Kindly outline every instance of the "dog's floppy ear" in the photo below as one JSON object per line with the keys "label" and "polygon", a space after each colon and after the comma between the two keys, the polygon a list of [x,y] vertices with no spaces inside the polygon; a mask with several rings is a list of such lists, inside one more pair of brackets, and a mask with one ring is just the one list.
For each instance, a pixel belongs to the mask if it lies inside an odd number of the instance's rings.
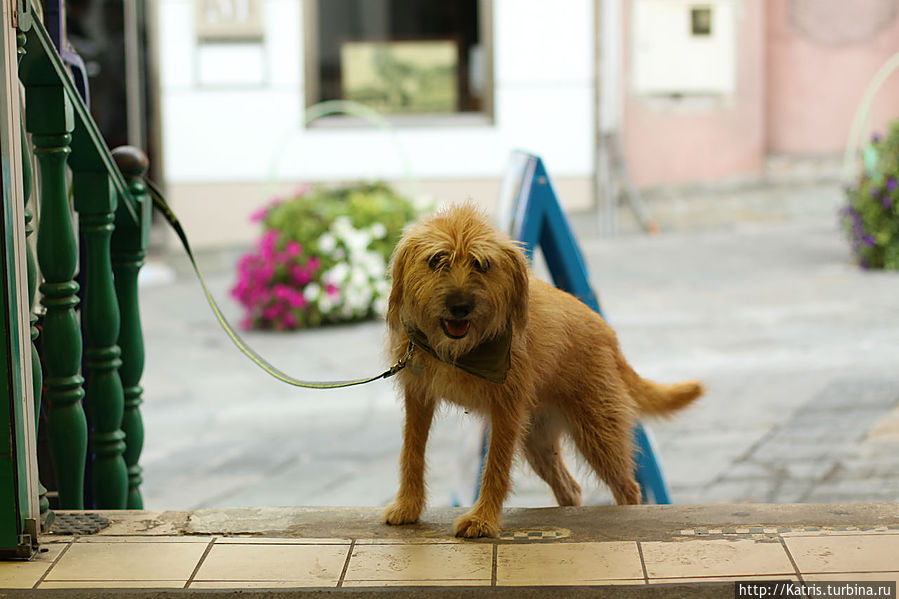
{"label": "dog's floppy ear", "polygon": [[388,307],[386,318],[388,325],[392,328],[397,329],[402,327],[400,316],[400,311],[403,299],[403,281],[406,264],[408,263],[411,252],[411,242],[404,236],[395,248],[391,260],[391,289],[388,301]]}
{"label": "dog's floppy ear", "polygon": [[508,263],[508,271],[511,279],[510,294],[508,301],[510,308],[509,316],[514,330],[523,331],[527,323],[529,287],[529,281],[528,262],[519,244],[513,242],[503,247]]}

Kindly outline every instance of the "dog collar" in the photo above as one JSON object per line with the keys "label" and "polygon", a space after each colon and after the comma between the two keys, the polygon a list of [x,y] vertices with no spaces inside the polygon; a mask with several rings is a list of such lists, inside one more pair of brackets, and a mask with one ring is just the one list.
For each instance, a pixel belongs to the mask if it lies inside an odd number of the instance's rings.
{"label": "dog collar", "polygon": [[466,372],[497,384],[503,384],[511,365],[511,352],[512,332],[510,324],[497,336],[482,343],[466,354],[451,362],[444,360],[428,345],[426,335],[419,328],[403,325],[412,345],[438,360],[442,361]]}

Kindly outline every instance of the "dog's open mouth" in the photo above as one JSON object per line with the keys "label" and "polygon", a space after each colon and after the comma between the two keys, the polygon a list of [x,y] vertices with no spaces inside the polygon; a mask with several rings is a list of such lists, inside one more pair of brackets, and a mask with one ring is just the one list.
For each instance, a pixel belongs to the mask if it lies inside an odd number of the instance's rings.
{"label": "dog's open mouth", "polygon": [[466,336],[470,327],[470,321],[466,320],[457,320],[443,319],[441,323],[444,333],[449,337],[455,339],[460,339]]}

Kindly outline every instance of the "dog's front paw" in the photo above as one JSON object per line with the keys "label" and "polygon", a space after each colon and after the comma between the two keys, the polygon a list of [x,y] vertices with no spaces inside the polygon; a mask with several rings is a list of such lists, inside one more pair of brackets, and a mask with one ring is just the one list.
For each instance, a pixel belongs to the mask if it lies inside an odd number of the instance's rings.
{"label": "dog's front paw", "polygon": [[398,525],[414,523],[418,521],[422,508],[420,505],[402,501],[400,499],[396,499],[387,506],[384,513],[384,520],[387,524],[394,525]]}
{"label": "dog's front paw", "polygon": [[455,520],[453,528],[455,536],[468,538],[491,537],[499,536],[499,526],[497,521],[486,519],[474,513],[469,512]]}

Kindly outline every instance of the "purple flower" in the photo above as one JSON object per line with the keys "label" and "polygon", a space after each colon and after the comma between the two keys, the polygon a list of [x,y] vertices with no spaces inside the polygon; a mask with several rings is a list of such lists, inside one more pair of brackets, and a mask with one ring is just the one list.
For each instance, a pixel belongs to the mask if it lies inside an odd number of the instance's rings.
{"label": "purple flower", "polygon": [[891,193],[896,190],[897,186],[897,181],[895,177],[889,177],[886,182],[885,188],[887,192]]}
{"label": "purple flower", "polygon": [[893,204],[892,202],[892,198],[888,196],[884,196],[881,201],[881,203],[882,207],[886,210],[890,210],[891,209]]}
{"label": "purple flower", "polygon": [[875,144],[879,143],[882,139],[882,135],[878,132],[874,132],[871,136],[871,143]]}
{"label": "purple flower", "polygon": [[881,193],[881,189],[877,187],[872,186],[870,189],[870,196],[875,199],[879,197]]}

